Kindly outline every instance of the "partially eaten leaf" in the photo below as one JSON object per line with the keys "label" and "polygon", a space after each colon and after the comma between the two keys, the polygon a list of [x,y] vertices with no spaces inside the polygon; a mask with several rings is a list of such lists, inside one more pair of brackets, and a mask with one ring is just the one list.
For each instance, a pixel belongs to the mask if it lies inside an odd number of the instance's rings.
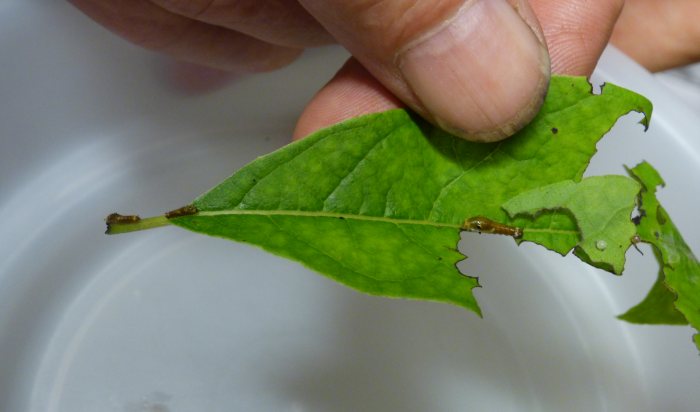
{"label": "partially eaten leaf", "polygon": [[[521,194],[511,199],[502,206],[512,216],[527,214],[533,217],[544,211],[568,211],[573,218],[580,236],[574,244],[569,245],[569,249],[575,246],[577,256],[591,265],[603,268],[620,275],[624,266],[626,252],[636,231],[635,227],[630,218],[641,186],[635,181],[628,177],[611,175],[590,177],[579,182],[564,181],[541,187]],[[553,243],[560,246],[563,242],[555,236]],[[547,248],[549,242],[537,241]]]}
{"label": "partially eaten leaf", "polygon": [[401,109],[354,119],[324,130],[251,163],[194,202],[198,214],[171,219],[172,223],[195,231],[260,245],[271,252],[297,260],[324,274],[367,293],[445,301],[479,311],[470,289],[478,285],[476,278],[461,275],[454,264],[464,258],[456,249],[460,231],[466,219],[480,215],[501,223],[509,220],[501,205],[520,193],[560,181],[579,181],[599,141],[620,116],[632,110],[651,112],[651,105],[642,96],[608,84],[600,95],[594,95],[585,78],[558,77],[553,79],[548,97],[541,112],[529,126],[507,141],[490,144],[473,143],[451,136]]}
{"label": "partially eaten leaf", "polygon": [[676,294],[669,289],[665,282],[665,276],[663,268],[663,261],[660,256],[658,250],[655,250],[655,255],[661,267],[658,273],[657,279],[649,292],[643,301],[618,317],[618,318],[631,323],[644,324],[658,324],[681,325],[687,325],[688,322],[684,315],[675,307],[675,302],[677,298]]}
{"label": "partially eaten leaf", "polygon": [[[648,162],[643,162],[628,171],[642,185],[639,208],[640,216],[637,231],[640,240],[650,244],[655,248],[660,267],[659,279],[643,302],[620,317],[638,323],[657,323],[680,324],[685,323],[680,319],[679,312],[684,317],[686,322],[700,331],[700,264],[681,236],[679,231],[656,198],[656,188],[664,185],[663,180],[655,169]],[[700,334],[696,334],[693,339],[700,350]],[[668,306],[672,304],[675,310]]]}
{"label": "partially eaten leaf", "polygon": [[[449,135],[405,110],[394,110],[353,119],[318,132],[309,137],[252,162],[189,205],[160,217],[142,219],[137,216],[109,215],[108,234],[172,224],[201,233],[254,244],[279,255],[288,257],[340,282],[367,293],[395,297],[414,298],[448,302],[480,312],[471,290],[479,284],[476,278],[460,274],[455,264],[465,257],[456,250],[461,231],[468,230],[510,235],[520,241],[534,241],[563,254],[574,248],[578,256],[589,263],[620,274],[624,261],[624,251],[632,244],[636,228],[629,218],[641,186],[649,183],[616,175],[581,179],[599,140],[620,117],[631,111],[644,112],[641,124],[648,125],[652,104],[636,93],[608,84],[595,96],[586,78],[554,77],[542,110],[528,126],[510,139],[492,144],[472,143]],[[661,229],[640,225],[646,236],[659,232],[656,240],[666,263],[674,272],[665,272],[667,285],[680,295],[696,292],[694,297],[679,298],[676,306],[694,326],[698,324],[696,278],[682,280],[695,270],[697,263],[669,224]]]}

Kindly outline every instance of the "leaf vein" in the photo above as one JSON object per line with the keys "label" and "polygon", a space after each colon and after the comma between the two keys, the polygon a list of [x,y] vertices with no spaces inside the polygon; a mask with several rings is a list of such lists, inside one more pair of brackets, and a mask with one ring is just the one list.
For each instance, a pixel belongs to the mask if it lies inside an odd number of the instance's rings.
{"label": "leaf vein", "polygon": [[281,216],[304,217],[313,217],[342,218],[351,220],[372,221],[394,224],[409,224],[459,229],[461,230],[461,225],[427,220],[405,219],[394,218],[383,216],[360,215],[343,213],[311,211],[291,210],[254,210],[233,209],[229,210],[209,211],[201,211],[196,215],[188,216],[188,218],[198,216],[205,217],[246,215],[265,216]]}
{"label": "leaf vein", "polygon": [[[298,157],[307,152],[326,139],[318,139],[307,147],[295,154],[291,157],[280,163],[276,165],[276,167],[270,169],[268,172],[261,176],[256,176],[256,182],[251,186],[241,195],[238,203],[232,207],[236,208],[240,208],[244,201],[246,196],[256,187],[269,177],[275,172],[284,166],[295,161]],[[348,127],[347,131],[352,131],[366,127],[363,125],[358,125],[353,127]]]}
{"label": "leaf vein", "polygon": [[303,239],[296,234],[285,229],[274,220],[272,216],[266,216],[275,227],[282,232],[293,238],[312,249],[321,255],[325,256],[330,259],[341,267],[354,274],[375,282],[399,284],[406,282],[408,280],[423,279],[425,275],[421,276],[403,277],[397,280],[381,279],[365,273],[360,272],[346,265],[339,259],[320,249],[311,243]]}
{"label": "leaf vein", "polygon": [[326,204],[333,194],[339,189],[343,187],[343,183],[351,177],[366,160],[369,155],[398,129],[394,128],[387,133],[382,137],[377,140],[359,159],[350,171],[340,178],[338,182],[329,193],[322,202],[323,206],[323,210],[327,210],[327,206]]}
{"label": "leaf vein", "polygon": [[325,256],[343,268],[358,276],[376,281],[384,281],[371,276],[357,271],[347,266],[337,258],[320,249],[314,245],[307,241],[301,238],[296,234],[285,229],[274,220],[272,216],[268,215],[267,217],[273,225],[275,225],[280,231],[284,233],[317,252],[319,254]]}
{"label": "leaf vein", "polygon": [[[433,215],[438,204],[446,194],[448,189],[459,180],[469,173],[474,170],[486,161],[492,157],[494,153],[498,151],[502,145],[502,141],[493,148],[493,150],[473,165],[467,169],[462,171],[461,173],[447,183],[440,191],[433,202],[430,210],[427,216],[428,219],[432,219],[436,218]],[[461,159],[458,158],[460,162],[461,165]]]}

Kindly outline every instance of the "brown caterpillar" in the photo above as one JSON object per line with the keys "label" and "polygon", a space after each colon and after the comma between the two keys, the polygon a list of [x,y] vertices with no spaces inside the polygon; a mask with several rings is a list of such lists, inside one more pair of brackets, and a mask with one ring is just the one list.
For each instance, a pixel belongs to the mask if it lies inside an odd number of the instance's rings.
{"label": "brown caterpillar", "polygon": [[188,205],[165,213],[165,217],[168,219],[192,215],[198,213],[197,208],[193,205]]}
{"label": "brown caterpillar", "polygon": [[117,213],[111,213],[105,220],[108,226],[120,224],[131,224],[139,222],[142,219],[137,215],[121,215]]}
{"label": "brown caterpillar", "polygon": [[511,236],[516,239],[520,239],[523,235],[523,231],[522,228],[515,227],[502,224],[489,219],[483,216],[478,216],[467,219],[464,223],[462,228],[467,231],[482,233],[497,234]]}

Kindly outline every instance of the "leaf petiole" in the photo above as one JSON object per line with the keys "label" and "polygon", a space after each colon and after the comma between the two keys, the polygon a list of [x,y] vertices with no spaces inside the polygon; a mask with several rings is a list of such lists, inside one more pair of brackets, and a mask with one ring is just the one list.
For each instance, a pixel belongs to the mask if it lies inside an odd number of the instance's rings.
{"label": "leaf petiole", "polygon": [[113,213],[105,219],[107,225],[106,234],[112,235],[145,230],[169,225],[171,224],[169,220],[165,215],[146,218],[141,218],[136,215],[132,215],[126,216],[115,213]]}
{"label": "leaf petiole", "polygon": [[193,205],[189,205],[167,212],[164,215],[146,218],[142,218],[137,215],[123,215],[116,213],[110,214],[105,220],[107,227],[106,234],[118,234],[145,230],[169,225],[172,223],[168,220],[179,217],[193,215],[198,213],[197,208]]}

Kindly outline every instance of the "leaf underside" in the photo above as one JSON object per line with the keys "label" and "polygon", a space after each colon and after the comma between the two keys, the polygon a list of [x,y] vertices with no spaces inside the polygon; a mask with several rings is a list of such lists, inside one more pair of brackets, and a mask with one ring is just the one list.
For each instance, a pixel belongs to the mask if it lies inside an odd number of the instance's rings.
{"label": "leaf underside", "polygon": [[585,78],[553,77],[547,98],[539,114],[527,127],[506,141],[488,144],[468,142],[447,134],[402,109],[356,118],[321,131],[254,161],[193,202],[198,214],[171,218],[172,223],[194,231],[257,245],[273,253],[293,259],[327,276],[366,293],[449,302],[480,312],[471,290],[479,284],[476,278],[460,274],[455,264],[465,257],[455,249],[465,220],[477,216],[524,229],[522,240],[534,241],[563,254],[575,246],[588,261],[618,272],[622,269],[619,254],[611,257],[594,248],[599,236],[607,236],[608,249],[627,240],[629,247],[629,188],[640,186],[626,177],[610,179],[624,179],[621,205],[606,199],[611,209],[627,217],[627,227],[618,217],[600,227],[591,211],[577,207],[577,203],[539,204],[547,210],[535,211],[535,203],[531,202],[528,216],[520,214],[511,218],[501,206],[518,195],[554,184],[569,186],[582,200],[595,194],[595,189],[575,190],[601,184],[581,179],[599,140],[621,116],[631,111],[645,113],[641,123],[647,126],[652,106],[646,98],[608,83],[597,96]]}

